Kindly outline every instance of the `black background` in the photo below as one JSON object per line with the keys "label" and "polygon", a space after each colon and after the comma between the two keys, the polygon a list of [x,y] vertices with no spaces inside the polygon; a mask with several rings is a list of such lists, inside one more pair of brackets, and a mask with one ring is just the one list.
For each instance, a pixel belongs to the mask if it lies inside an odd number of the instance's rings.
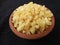
{"label": "black background", "polygon": [[[60,25],[60,1],[58,0],[2,0],[0,3],[0,45],[60,45],[60,27],[59,29]],[[43,4],[47,6],[45,7],[48,7],[53,13],[55,17],[55,26],[52,32],[45,37],[40,39],[32,40],[23,39],[16,36],[11,30],[9,26],[9,22],[7,21],[9,21],[9,17],[13,10],[17,8],[17,7],[26,3],[30,2],[31,1],[32,1],[36,3],[40,4],[44,5]]]}

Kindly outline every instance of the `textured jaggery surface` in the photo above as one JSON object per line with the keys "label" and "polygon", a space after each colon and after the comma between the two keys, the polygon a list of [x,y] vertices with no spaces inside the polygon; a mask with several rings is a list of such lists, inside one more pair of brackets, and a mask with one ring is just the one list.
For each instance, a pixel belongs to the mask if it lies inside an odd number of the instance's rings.
{"label": "textured jaggery surface", "polygon": [[17,31],[13,25],[11,21],[12,21],[12,15],[13,15],[12,13],[9,19],[9,25],[14,34],[15,34],[19,37],[26,39],[36,39],[41,38],[45,36],[51,32],[53,28],[55,23],[55,19],[53,15],[51,22],[52,20],[52,25],[50,26],[46,29],[45,30],[45,31],[39,34],[35,34],[31,35],[25,34],[22,33]]}

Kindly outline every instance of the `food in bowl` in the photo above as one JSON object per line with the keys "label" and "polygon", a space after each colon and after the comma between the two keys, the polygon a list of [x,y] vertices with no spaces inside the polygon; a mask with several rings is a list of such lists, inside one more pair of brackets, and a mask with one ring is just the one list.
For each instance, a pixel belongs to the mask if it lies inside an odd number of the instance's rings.
{"label": "food in bowl", "polygon": [[39,32],[40,33],[44,32],[46,28],[48,28],[51,24],[51,18],[53,15],[51,11],[44,6],[46,5],[41,5],[31,2],[27,4],[25,4],[23,5],[18,7],[13,13],[12,21],[13,25],[17,31],[22,33],[31,35],[32,34],[37,34]]}
{"label": "food in bowl", "polygon": [[52,30],[55,24],[55,19],[53,13],[50,11],[52,10],[50,10],[44,5],[37,4],[32,2],[27,3],[29,4],[25,4],[21,6],[20,6],[11,13],[9,20],[9,25],[13,33],[17,35],[19,37],[26,39],[36,39],[41,38],[49,34]]}

